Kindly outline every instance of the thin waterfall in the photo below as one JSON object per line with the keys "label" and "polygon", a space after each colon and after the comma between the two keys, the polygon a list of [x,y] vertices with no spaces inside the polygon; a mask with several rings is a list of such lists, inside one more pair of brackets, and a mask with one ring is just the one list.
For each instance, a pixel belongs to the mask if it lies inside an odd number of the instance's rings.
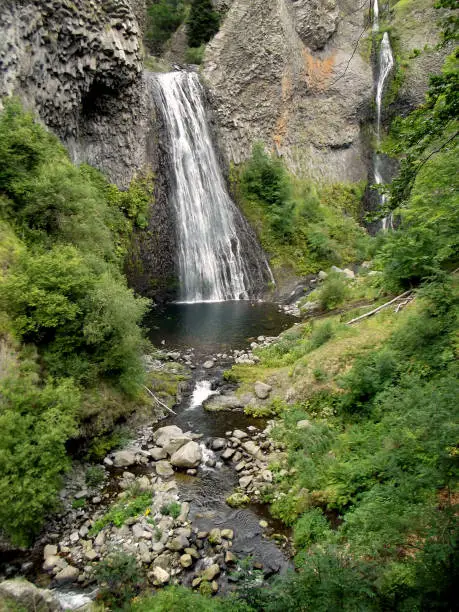
{"label": "thin waterfall", "polygon": [[[381,141],[381,129],[382,107],[383,96],[386,83],[394,65],[394,60],[388,33],[384,32],[380,47],[378,61],[378,76],[375,99],[376,105],[376,144],[378,148]],[[384,178],[384,157],[376,152],[374,163],[374,179],[376,185],[380,185],[386,182]],[[373,32],[379,33],[379,7],[378,0],[374,0],[373,11]],[[390,215],[382,220],[382,226],[383,230],[387,230],[392,224],[392,217]],[[384,206],[388,197],[384,194],[379,194],[380,206]]]}
{"label": "thin waterfall", "polygon": [[[229,196],[213,144],[206,114],[203,91],[197,74],[187,72],[172,72],[155,76],[158,90],[157,100],[168,138],[168,158],[171,174],[169,200],[174,210],[178,245],[178,259],[180,282],[180,301],[189,302],[216,301],[246,299],[253,296],[252,270],[245,256],[240,228],[244,225],[241,214]],[[265,259],[257,264],[263,268],[262,275],[270,277],[269,267]]]}

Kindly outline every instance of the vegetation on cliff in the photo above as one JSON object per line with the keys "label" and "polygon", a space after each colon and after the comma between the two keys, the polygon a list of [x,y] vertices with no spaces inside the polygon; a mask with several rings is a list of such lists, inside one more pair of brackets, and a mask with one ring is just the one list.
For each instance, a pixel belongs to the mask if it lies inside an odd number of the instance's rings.
{"label": "vegetation on cliff", "polygon": [[[46,513],[54,507],[60,481],[58,477],[67,464],[65,441],[76,433],[93,389],[103,385],[128,406],[140,398],[143,380],[142,349],[145,344],[139,325],[148,301],[136,297],[127,286],[121,269],[133,226],[143,227],[151,192],[150,178],[135,181],[127,192],[121,192],[92,168],[72,165],[63,147],[14,101],[7,101],[0,117],[0,344],[1,366],[0,395],[0,517],[3,531],[17,543],[25,543],[39,528]],[[97,411],[104,410],[104,403],[99,396]]]}

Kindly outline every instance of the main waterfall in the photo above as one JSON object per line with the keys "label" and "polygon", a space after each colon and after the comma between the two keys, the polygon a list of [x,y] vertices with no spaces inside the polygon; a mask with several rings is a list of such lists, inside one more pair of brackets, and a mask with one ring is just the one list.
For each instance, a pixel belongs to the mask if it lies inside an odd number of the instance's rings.
{"label": "main waterfall", "polygon": [[[158,91],[157,101],[164,121],[168,147],[167,153],[170,171],[169,199],[175,214],[180,282],[180,300],[186,302],[216,301],[246,299],[253,296],[254,290],[251,267],[245,255],[241,238],[244,222],[238,209],[228,194],[213,144],[207,120],[202,87],[196,74],[185,72],[172,72],[156,75]],[[265,260],[259,263],[265,273],[269,268]],[[261,276],[259,269],[254,276]]]}

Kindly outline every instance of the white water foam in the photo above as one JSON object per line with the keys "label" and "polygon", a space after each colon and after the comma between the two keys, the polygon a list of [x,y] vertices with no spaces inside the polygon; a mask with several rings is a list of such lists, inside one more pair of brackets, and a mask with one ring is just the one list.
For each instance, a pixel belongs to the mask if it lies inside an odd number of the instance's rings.
{"label": "white water foam", "polygon": [[211,396],[217,394],[218,392],[211,389],[211,382],[206,380],[201,381],[197,381],[190,400],[190,404],[187,410],[192,410],[203,405],[204,401]]}

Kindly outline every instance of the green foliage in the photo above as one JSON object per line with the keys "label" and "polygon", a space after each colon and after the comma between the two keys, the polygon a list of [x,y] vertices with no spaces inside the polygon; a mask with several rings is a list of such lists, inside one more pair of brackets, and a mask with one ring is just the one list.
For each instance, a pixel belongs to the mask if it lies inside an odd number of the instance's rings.
{"label": "green foliage", "polygon": [[213,8],[211,0],[192,0],[190,12],[187,21],[187,27],[189,46],[196,48],[207,42],[218,32],[220,19],[219,15]]}
{"label": "green foliage", "polygon": [[80,509],[84,508],[86,504],[86,500],[84,498],[80,498],[78,499],[74,499],[72,502],[72,508],[75,509]]}
{"label": "green foliage", "polygon": [[135,556],[119,551],[110,554],[97,564],[94,572],[94,576],[99,587],[98,599],[105,603],[112,609],[121,609],[139,592],[145,581],[141,571],[137,564]]}
{"label": "green foliage", "polygon": [[97,487],[101,485],[104,481],[105,477],[105,469],[99,465],[94,465],[96,466],[91,466],[87,468],[85,475],[85,481],[87,486],[91,488]]}
{"label": "green foliage", "polygon": [[292,268],[296,274],[304,275],[330,265],[354,261],[366,254],[368,239],[356,221],[360,215],[360,203],[363,192],[363,185],[316,185],[308,181],[289,176],[281,159],[267,154],[261,144],[255,144],[251,158],[240,167],[232,169],[232,186],[245,214],[257,231],[263,246],[272,257],[271,266]]}
{"label": "green foliage", "polygon": [[390,186],[389,208],[394,210],[400,222],[395,231],[389,233],[386,244],[377,258],[386,275],[387,283],[394,287],[415,284],[447,267],[451,267],[457,264],[459,216],[457,204],[457,151],[457,117],[459,108],[458,83],[458,56],[456,51],[446,59],[442,73],[431,77],[429,90],[424,104],[404,118],[395,119],[391,128],[391,137],[385,149],[388,153],[401,158],[400,170]]}
{"label": "green foliage", "polygon": [[186,53],[186,62],[190,64],[195,64],[200,65],[203,60],[205,49],[205,45],[203,44],[198,47],[188,47]]}
{"label": "green foliage", "polygon": [[150,2],[147,11],[147,24],[146,39],[151,51],[155,54],[160,54],[165,43],[182,23],[185,17],[185,8],[184,3],[179,0],[160,0],[157,2]]}
{"label": "green foliage", "polygon": [[[449,278],[425,285],[418,295],[416,308],[405,317],[382,347],[358,358],[341,382],[342,391],[334,395],[338,416],[329,416],[326,422],[312,416],[299,406],[282,412],[282,426],[277,428],[277,436],[287,447],[287,474],[275,478],[272,512],[294,527],[297,573],[273,584],[253,605],[258,610],[307,609],[333,611],[339,603],[350,610],[400,610],[451,609],[457,572],[457,527],[456,506],[458,468],[456,443],[458,434],[456,398],[459,391],[455,353],[457,345],[457,289]],[[319,393],[316,398],[318,405],[330,402],[330,394]],[[308,418],[308,426],[299,428],[296,422]],[[306,406],[309,411],[314,402],[309,401]]]}
{"label": "green foliage", "polygon": [[162,506],[160,510],[162,515],[166,516],[170,516],[175,519],[180,515],[181,511],[181,504],[178,502],[172,502],[170,503]]}
{"label": "green foliage", "polygon": [[322,310],[331,310],[343,304],[350,293],[345,279],[341,273],[332,272],[328,276],[318,292],[318,297],[319,305]]}
{"label": "green foliage", "polygon": [[189,589],[181,586],[173,586],[158,591],[155,595],[138,598],[133,602],[131,608],[132,612],[187,612],[191,610],[198,612],[250,612],[252,608],[242,601],[233,597],[226,597],[210,598],[199,593],[195,593]]}
{"label": "green foliage", "polygon": [[47,514],[56,508],[62,474],[69,465],[65,450],[65,441],[76,432],[75,415],[79,400],[79,392],[70,379],[57,382],[51,380],[41,383],[39,379],[39,370],[34,356],[23,354],[17,363],[12,362],[0,379],[0,520],[2,530],[16,545],[25,545],[38,533]]}
{"label": "green foliage", "polygon": [[113,525],[120,528],[128,518],[138,516],[145,513],[150,507],[152,500],[151,493],[147,492],[139,495],[133,492],[127,494],[124,498],[112,505],[109,511],[100,518],[96,520],[90,531],[90,535],[95,535],[108,525]]}

